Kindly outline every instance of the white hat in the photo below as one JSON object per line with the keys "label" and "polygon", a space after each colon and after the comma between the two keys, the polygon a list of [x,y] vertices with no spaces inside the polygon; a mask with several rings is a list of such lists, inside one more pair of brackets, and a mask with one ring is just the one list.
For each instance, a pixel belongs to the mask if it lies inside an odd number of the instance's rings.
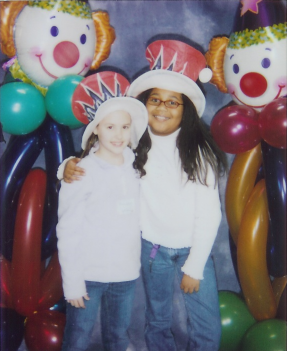
{"label": "white hat", "polygon": [[196,82],[198,78],[203,82],[208,82],[212,76],[212,71],[206,67],[206,61],[204,55],[199,51],[186,43],[176,40],[157,40],[150,44],[146,50],[146,57],[150,64],[150,71],[138,77],[130,86],[127,93],[128,96],[136,97],[141,93],[149,89],[158,88],[177,92],[186,95],[195,105],[198,114],[201,118],[205,108],[205,97]]}
{"label": "white hat", "polygon": [[115,97],[107,100],[100,105],[97,110],[94,117],[93,121],[88,124],[84,132],[82,139],[82,149],[84,150],[86,146],[87,141],[95,129],[98,124],[109,114],[116,111],[124,111],[128,113],[131,117],[132,122],[131,127],[131,145],[134,150],[137,146],[139,141],[146,129],[148,124],[148,115],[147,110],[144,104],[137,100],[133,98],[129,97]]}

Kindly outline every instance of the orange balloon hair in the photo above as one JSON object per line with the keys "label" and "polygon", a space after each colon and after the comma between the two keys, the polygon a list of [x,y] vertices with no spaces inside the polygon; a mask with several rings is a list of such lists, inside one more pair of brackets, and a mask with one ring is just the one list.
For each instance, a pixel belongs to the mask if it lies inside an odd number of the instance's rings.
{"label": "orange balloon hair", "polygon": [[212,69],[213,75],[212,80],[211,78],[210,83],[214,84],[221,92],[226,93],[228,92],[224,79],[224,74],[223,67],[224,57],[227,45],[228,45],[229,39],[223,36],[224,37],[215,37],[210,41],[209,45],[209,49],[206,53],[205,56],[208,66]]}
{"label": "orange balloon hair", "polygon": [[1,1],[0,8],[0,20],[1,24],[0,39],[0,44],[2,52],[9,57],[13,57],[16,53],[16,49],[14,43],[13,35],[13,31],[15,20],[18,15],[25,5],[26,6],[28,3],[28,1],[9,1],[5,2]]}
{"label": "orange balloon hair", "polygon": [[116,37],[114,27],[110,26],[108,13],[103,11],[97,11],[92,13],[92,17],[95,25],[96,31],[96,37],[97,39],[95,53],[90,69],[94,70],[98,68],[102,62],[107,59],[110,53],[111,46],[114,41]]}

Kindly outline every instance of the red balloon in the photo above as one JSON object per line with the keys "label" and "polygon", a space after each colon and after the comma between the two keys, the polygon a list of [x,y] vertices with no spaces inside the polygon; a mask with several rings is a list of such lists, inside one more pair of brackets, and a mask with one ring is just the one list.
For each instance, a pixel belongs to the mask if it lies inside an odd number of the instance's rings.
{"label": "red balloon", "polygon": [[40,283],[40,295],[38,309],[47,309],[55,305],[60,299],[63,295],[62,283],[61,270],[58,258],[58,252],[55,252],[52,257],[45,271]]}
{"label": "red balloon", "polygon": [[42,351],[46,350],[53,351],[60,351],[61,349],[63,337],[66,318],[65,314],[55,311],[45,310],[47,311],[41,311],[30,316],[26,320],[25,334],[24,337],[26,345],[29,351]]}
{"label": "red balloon", "polygon": [[249,107],[244,105],[235,105],[224,108],[217,113],[211,123],[211,132],[215,141],[224,152],[235,154],[245,152],[253,148],[260,142],[261,138],[258,126],[258,117],[256,111]]}
{"label": "red balloon", "polygon": [[15,228],[13,248],[11,278],[12,276],[12,292],[14,308],[20,314],[26,316],[30,315],[37,309],[39,297],[41,266],[41,248],[43,211],[46,188],[46,173],[40,169],[35,169],[30,171],[22,187],[19,199],[15,224]]}
{"label": "red balloon", "polygon": [[270,145],[277,148],[286,149],[287,145],[286,146],[287,130],[286,102],[286,98],[282,97],[277,99],[266,105],[259,115],[259,127],[260,133],[263,139]]}

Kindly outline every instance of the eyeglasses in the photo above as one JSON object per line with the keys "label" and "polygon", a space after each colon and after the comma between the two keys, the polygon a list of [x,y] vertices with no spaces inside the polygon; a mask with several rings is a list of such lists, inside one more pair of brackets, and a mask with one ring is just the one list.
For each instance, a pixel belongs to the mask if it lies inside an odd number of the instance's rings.
{"label": "eyeglasses", "polygon": [[154,106],[160,106],[163,102],[165,106],[170,109],[175,109],[180,105],[184,105],[173,100],[169,100],[163,101],[157,98],[150,97],[147,101],[148,104]]}

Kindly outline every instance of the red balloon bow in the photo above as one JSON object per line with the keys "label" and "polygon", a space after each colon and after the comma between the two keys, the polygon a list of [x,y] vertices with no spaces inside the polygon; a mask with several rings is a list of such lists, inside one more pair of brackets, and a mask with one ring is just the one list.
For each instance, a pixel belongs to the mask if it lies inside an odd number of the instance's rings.
{"label": "red balloon bow", "polygon": [[264,108],[259,114],[252,108],[245,105],[234,105],[223,109],[216,114],[211,124],[211,132],[216,142],[223,151],[228,153],[235,154],[244,152],[249,150],[256,146],[262,139],[271,146],[282,149],[286,149],[287,120],[286,115],[286,97],[281,97],[266,105]]}

